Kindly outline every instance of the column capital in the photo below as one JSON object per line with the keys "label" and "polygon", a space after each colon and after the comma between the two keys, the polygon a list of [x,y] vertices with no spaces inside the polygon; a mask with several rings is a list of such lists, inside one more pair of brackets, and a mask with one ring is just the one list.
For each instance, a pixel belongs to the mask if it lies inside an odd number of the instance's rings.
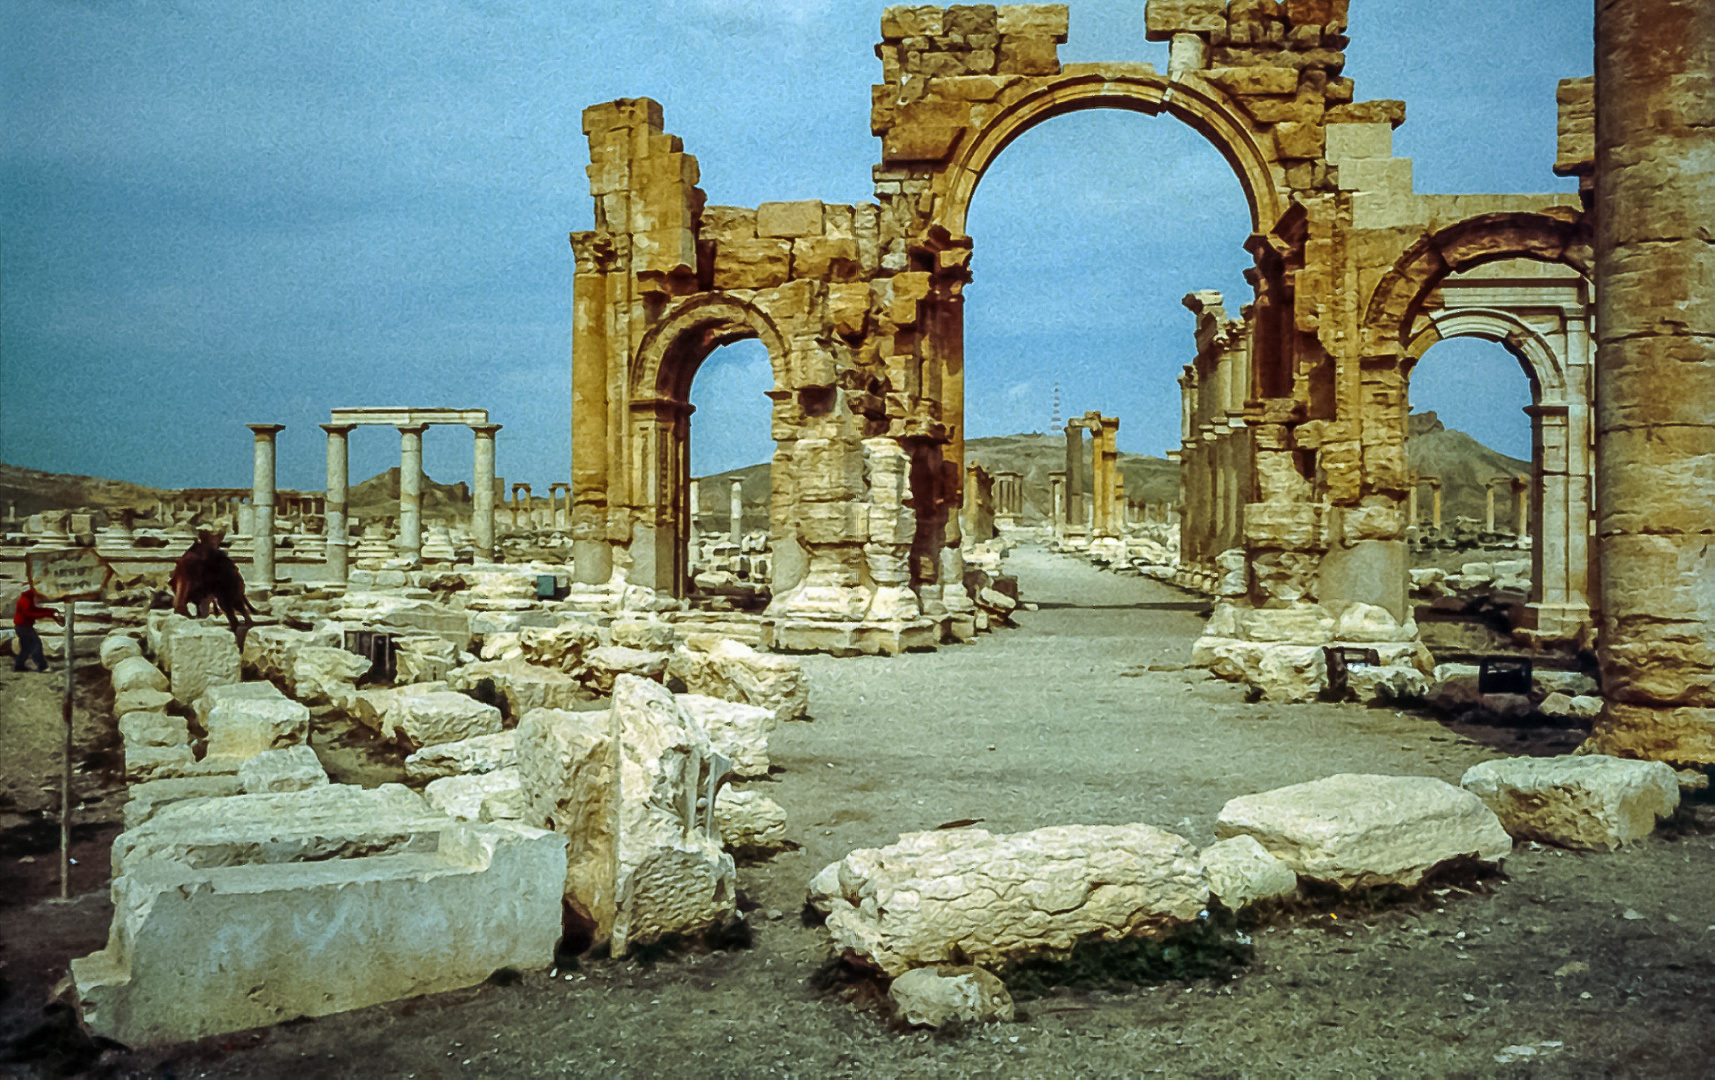
{"label": "column capital", "polygon": [[271,439],[287,425],[280,424],[247,424],[246,426],[252,431],[258,439],[265,438]]}
{"label": "column capital", "polygon": [[411,434],[420,435],[424,433],[429,424],[408,424],[406,425],[397,425],[397,429],[403,435],[407,435]]}
{"label": "column capital", "polygon": [[494,423],[488,423],[484,424],[472,424],[468,426],[473,433],[479,437],[493,437],[495,433],[502,429],[503,425]]}
{"label": "column capital", "polygon": [[323,430],[331,435],[339,435],[344,436],[349,434],[357,425],[351,424],[340,424],[328,423],[317,425]]}

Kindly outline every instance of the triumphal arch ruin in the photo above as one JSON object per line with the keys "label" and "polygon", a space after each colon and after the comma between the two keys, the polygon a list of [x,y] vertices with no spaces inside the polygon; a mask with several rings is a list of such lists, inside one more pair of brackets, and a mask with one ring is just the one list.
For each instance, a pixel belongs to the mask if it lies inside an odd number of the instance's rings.
{"label": "triumphal arch ruin", "polygon": [[[964,474],[963,299],[973,245],[964,222],[984,170],[1024,131],[1067,112],[1104,107],[1167,115],[1201,132],[1229,163],[1250,205],[1253,296],[1232,304],[1198,293],[1196,360],[1183,379],[1186,554],[1209,559],[1242,551],[1242,574],[1225,574],[1226,632],[1256,642],[1326,644],[1354,612],[1371,632],[1408,639],[1406,525],[1416,481],[1405,462],[1410,366],[1438,338],[1470,334],[1507,342],[1533,376],[1536,477],[1532,498],[1537,634],[1569,640],[1602,626],[1613,744],[1650,753],[1652,723],[1672,723],[1681,757],[1715,761],[1715,678],[1706,631],[1714,608],[1708,510],[1661,533],[1628,501],[1633,468],[1652,463],[1708,494],[1706,430],[1652,442],[1632,415],[1598,476],[1591,319],[1600,177],[1590,80],[1562,85],[1559,172],[1587,177],[1582,194],[1431,195],[1414,191],[1411,164],[1391,149],[1405,103],[1361,100],[1344,74],[1347,0],[1148,0],[1147,36],[1171,44],[1167,71],[1139,62],[1061,64],[1069,16],[1064,5],[897,7],[883,13],[870,125],[881,144],[872,204],[790,202],[747,208],[706,205],[697,164],[646,97],[595,105],[584,111],[596,228],[574,234],[573,527],[579,580],[604,583],[618,569],[632,582],[678,593],[688,578],[690,385],[703,358],[734,339],[759,338],[772,360],[772,614],[779,647],[893,650],[934,642],[969,609],[959,549]],[[1595,573],[1589,523],[1602,488],[1614,494],[1615,532]],[[1615,574],[1665,603],[1664,614],[1613,601]],[[1656,678],[1654,649],[1671,657],[1672,677]],[[1708,403],[1707,376],[1683,400]],[[1634,376],[1673,350],[1635,360]]]}

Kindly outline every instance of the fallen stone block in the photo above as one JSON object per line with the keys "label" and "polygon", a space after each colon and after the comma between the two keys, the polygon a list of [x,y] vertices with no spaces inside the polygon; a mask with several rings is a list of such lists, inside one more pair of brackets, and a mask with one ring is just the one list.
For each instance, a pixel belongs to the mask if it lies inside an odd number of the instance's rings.
{"label": "fallen stone block", "polygon": [[601,645],[600,633],[593,627],[578,623],[569,623],[552,628],[525,627],[517,632],[517,646],[522,656],[527,662],[560,670],[573,675],[579,675],[584,670],[586,654]]}
{"label": "fallen stone block", "polygon": [[424,790],[424,797],[432,807],[456,819],[470,821],[481,820],[481,811],[485,801],[491,796],[506,792],[518,792],[521,788],[521,776],[516,766],[481,774],[445,776],[429,783]]}
{"label": "fallen stone block", "polygon": [[248,631],[241,655],[241,666],[244,674],[254,679],[285,681],[289,678],[297,650],[317,642],[316,634],[283,626],[257,626]]}
{"label": "fallen stone block", "polygon": [[118,723],[118,728],[126,748],[152,746],[164,747],[189,746],[191,739],[186,719],[161,712],[145,712],[133,711],[121,716]]}
{"label": "fallen stone block", "polygon": [[182,704],[191,705],[210,688],[240,682],[240,658],[235,638],[229,627],[186,621],[182,624],[167,623],[163,636],[162,657],[169,676],[171,694]]}
{"label": "fallen stone block", "polygon": [[401,685],[446,680],[458,664],[460,651],[443,638],[435,635],[408,635],[396,639],[395,668],[395,683]]}
{"label": "fallen stone block", "polygon": [[642,650],[662,652],[671,650],[677,638],[676,630],[672,624],[652,619],[626,619],[615,621],[609,629],[613,645]]}
{"label": "fallen stone block", "polygon": [[1600,697],[1600,689],[1595,678],[1582,672],[1573,671],[1533,670],[1532,679],[1532,696],[1545,697],[1557,692],[1571,698],[1582,696]]}
{"label": "fallen stone block", "polygon": [[1209,878],[1211,892],[1230,910],[1236,911],[1259,900],[1295,894],[1297,889],[1297,876],[1285,862],[1270,853],[1251,835],[1238,835],[1204,848],[1201,856]]}
{"label": "fallen stone block", "polygon": [[658,681],[664,677],[669,659],[666,653],[616,646],[603,646],[590,651],[585,658],[587,665],[585,677],[592,689],[601,694],[611,694],[617,678],[622,674]]}
{"label": "fallen stone block", "polygon": [[1315,700],[1327,685],[1326,657],[1321,646],[1266,643],[1206,636],[1199,638],[1192,648],[1193,665],[1207,667],[1212,675],[1230,681],[1244,683],[1263,700],[1284,703],[1303,703]]}
{"label": "fallen stone block", "polygon": [[765,857],[787,848],[787,815],[782,807],[758,791],[722,787],[717,795],[714,818],[723,848],[737,855],[749,858]]}
{"label": "fallen stone block", "polygon": [[134,782],[182,776],[189,767],[195,763],[195,757],[189,745],[160,746],[156,745],[128,746],[125,750],[125,767],[127,779]]}
{"label": "fallen stone block", "polygon": [[126,830],[134,829],[151,819],[157,811],[174,804],[195,799],[220,798],[241,794],[242,788],[236,774],[217,775],[163,779],[131,784],[128,790],[128,800],[123,809],[123,825]]}
{"label": "fallen stone block", "polygon": [[548,823],[569,839],[564,888],[567,899],[595,922],[595,942],[609,941],[615,955],[670,933],[697,933],[723,923],[736,915],[736,875],[733,861],[705,831],[695,803],[706,784],[714,751],[706,733],[677,705],[671,692],[651,681],[621,674],[616,681],[611,709],[601,712],[532,711],[517,728],[517,756],[530,823]]}
{"label": "fallen stone block", "polygon": [[160,712],[176,701],[168,691],[143,688],[137,688],[116,695],[114,705],[114,715],[122,717],[134,712]]}
{"label": "fallen stone block", "polygon": [[138,655],[118,660],[111,670],[111,684],[116,695],[135,690],[169,691],[169,679],[154,664]]}
{"label": "fallen stone block", "polygon": [[292,656],[291,667],[286,680],[288,693],[295,699],[310,705],[330,704],[347,710],[351,708],[357,692],[354,681],[368,673],[373,663],[370,659],[336,647],[306,645],[298,648]]}
{"label": "fallen stone block", "polygon": [[1461,786],[1481,799],[1497,816],[1511,837],[1585,850],[1610,850],[1651,834],[1658,819],[1670,816],[1680,804],[1680,785],[1672,767],[1662,762],[1634,760],[1597,755],[1574,755],[1548,758],[1517,757],[1478,763],[1465,773]]}
{"label": "fallen stone block", "polygon": [[448,691],[449,687],[444,683],[433,683],[411,684],[401,687],[368,689],[358,691],[348,711],[352,718],[376,730],[389,738],[394,738],[396,734],[386,717],[400,697]]}
{"label": "fallen stone block", "polygon": [[758,652],[743,643],[719,638],[704,651],[681,647],[675,649],[668,667],[668,676],[684,680],[686,692],[772,709],[778,721],[791,721],[808,714],[809,685],[801,662],[793,657]]}
{"label": "fallen stone block", "polygon": [[521,786],[504,788],[490,793],[483,798],[480,805],[478,819],[483,822],[510,821],[521,821],[526,818],[529,808],[528,798],[524,793]]}
{"label": "fallen stone block", "polygon": [[1600,715],[1603,707],[1603,698],[1583,695],[1572,697],[1557,690],[1547,695],[1537,706],[1537,711],[1545,716],[1561,719],[1592,719]]}
{"label": "fallen stone block", "polygon": [[1347,668],[1347,689],[1350,697],[1365,704],[1392,704],[1419,700],[1429,691],[1429,682],[1423,673],[1414,666],[1393,665],[1375,666],[1365,664]]}
{"label": "fallen stone block", "polygon": [[384,730],[416,747],[429,746],[499,733],[504,726],[500,709],[459,693],[444,690],[420,694],[397,694],[384,714]]}
{"label": "fallen stone block", "polygon": [[965,1023],[1011,1022],[1015,1015],[1015,1007],[1009,992],[998,977],[979,967],[963,966],[916,967],[895,978],[889,988],[889,995],[901,1019],[911,1025],[938,1029],[955,1020]]}
{"label": "fallen stone block", "polygon": [[587,692],[581,683],[560,669],[526,662],[521,657],[502,661],[481,661],[456,668],[449,676],[449,687],[497,704],[504,703],[505,714],[515,720],[535,708],[573,709],[579,700],[587,699]]}
{"label": "fallen stone block", "polygon": [[140,644],[133,635],[113,632],[104,636],[99,653],[100,661],[105,668],[111,671],[122,661],[131,658],[141,658],[142,652]]}
{"label": "fallen stone block", "polygon": [[146,822],[115,837],[111,852],[113,877],[122,876],[133,862],[160,859],[203,867],[269,862],[308,862],[346,857],[343,853],[386,854],[431,851],[437,837],[451,822],[447,816],[432,809],[421,796],[398,784],[384,784],[371,790],[341,783],[292,792],[247,794],[216,800],[186,800],[162,807]]}
{"label": "fallen stone block", "polygon": [[765,778],[769,772],[768,739],[778,722],[774,712],[761,706],[732,702],[697,694],[682,694],[677,696],[678,705],[706,731],[716,751],[732,759],[734,773],[741,778]]}
{"label": "fallen stone block", "polygon": [[208,737],[205,758],[247,759],[268,750],[300,744],[308,738],[310,714],[306,706],[283,696],[269,683],[253,684],[272,692],[255,691],[240,695],[212,695],[204,724]]}
{"label": "fallen stone block", "polygon": [[243,761],[238,770],[237,777],[245,794],[300,791],[328,784],[329,778],[312,748],[306,745],[295,745],[277,749],[265,750]]}
{"label": "fallen stone block", "polygon": [[[281,858],[211,862],[154,857],[133,861],[113,886],[115,917],[108,947],[71,963],[84,1021],[93,1031],[135,1047],[170,1043],[478,984],[503,966],[527,970],[549,966],[561,928],[560,892],[565,842],[555,834],[515,824],[455,823],[443,817],[418,849],[378,851],[358,845],[351,856],[297,862]],[[321,791],[213,800],[222,809],[248,801],[323,795]],[[167,812],[210,806],[205,801],[169,808]]]}
{"label": "fallen stone block", "polygon": [[1461,856],[1495,863],[1511,852],[1512,842],[1496,815],[1473,794],[1433,778],[1338,774],[1323,779],[1233,799],[1224,806],[1217,819],[1216,834],[1221,840],[1248,834],[1302,877],[1328,882],[1345,889],[1386,885],[1415,886],[1431,868]]}
{"label": "fallen stone block", "polygon": [[408,756],[405,761],[406,774],[409,778],[420,780],[461,775],[476,775],[493,772],[516,764],[516,731],[504,731],[499,733],[425,747]]}
{"label": "fallen stone block", "polygon": [[850,950],[895,977],[911,968],[950,962],[958,955],[987,966],[1034,954],[1065,955],[1080,939],[1116,940],[1159,933],[1195,919],[1210,899],[1208,880],[1196,849],[1182,838],[1145,824],[1119,826],[1060,826],[1001,837],[976,828],[906,834],[890,847],[857,850],[825,868],[811,881],[809,901],[825,914],[836,952]]}

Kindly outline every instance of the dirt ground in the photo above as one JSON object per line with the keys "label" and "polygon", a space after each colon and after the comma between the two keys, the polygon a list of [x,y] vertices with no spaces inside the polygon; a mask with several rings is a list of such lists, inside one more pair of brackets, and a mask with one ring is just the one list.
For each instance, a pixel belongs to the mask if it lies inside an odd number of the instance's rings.
{"label": "dirt ground", "polygon": [[[750,947],[674,954],[650,962],[599,960],[461,991],[146,1052],[79,1050],[76,1037],[39,1038],[94,1075],[185,1077],[991,1077],[1371,1077],[1672,1077],[1715,1075],[1715,896],[1715,807],[1700,800],[1646,841],[1614,855],[1579,855],[1521,845],[1496,877],[1380,909],[1306,905],[1254,927],[1255,960],[1230,980],[1115,986],[1020,1000],[1020,1020],[942,1036],[896,1031],[851,988],[826,988],[831,949],[825,931],[800,919],[808,878],[848,851],[963,818],[1000,833],[1054,824],[1148,822],[1209,844],[1217,811],[1229,798],[1344,771],[1431,775],[1455,782],[1470,764],[1496,755],[1565,753],[1583,737],[1577,730],[1454,728],[1429,717],[1350,705],[1246,705],[1241,688],[1184,668],[1203,605],[1159,583],[1097,571],[1069,558],[1027,549],[1008,560],[1037,611],[1018,614],[1019,627],[930,654],[844,660],[810,656],[812,722],[786,725],[770,744],[778,770],[763,786],[789,812],[798,849],[738,871],[752,926]],[[111,911],[104,894],[106,833],[85,839],[76,902],[50,904],[52,855],[24,864],[13,850],[0,855],[0,959],[9,990],[0,1002],[0,1040],[31,1030],[67,960],[103,944]],[[34,1066],[8,1065],[22,1075],[48,1075],[40,1049]]]}

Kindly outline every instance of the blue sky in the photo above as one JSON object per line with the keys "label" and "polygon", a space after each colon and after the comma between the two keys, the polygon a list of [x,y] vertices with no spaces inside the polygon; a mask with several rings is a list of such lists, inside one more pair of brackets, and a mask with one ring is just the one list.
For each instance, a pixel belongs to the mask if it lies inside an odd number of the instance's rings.
{"label": "blue sky", "polygon": [[[264,4],[240,0],[7,0],[0,11],[0,461],[170,486],[249,484],[248,422],[280,422],[280,485],[319,489],[328,409],[370,403],[487,407],[500,424],[499,472],[542,488],[569,473],[569,294],[573,266],[565,234],[592,225],[579,113],[586,104],[621,96],[652,95],[699,164],[711,203],[749,205],[772,198],[867,202],[878,145],[866,126],[880,3],[833,0],[512,3],[507,1]],[[1154,454],[1177,442],[1177,372],[1190,353],[1185,291],[1214,286],[1240,305],[1247,215],[1237,182],[1209,145],[1168,118],[1085,112],[1044,124],[1008,148],[982,183],[967,225],[977,244],[967,317],[968,415],[973,436],[1045,429],[1055,381],[1068,414],[1094,408],[1122,417],[1121,447]],[[1395,4],[1354,0],[1348,67],[1362,97],[1408,101],[1395,152],[1414,157],[1419,191],[1563,191],[1570,185],[1552,176],[1555,80],[1591,71],[1590,3],[1561,0]],[[1509,453],[1528,447],[1524,377],[1498,345],[1448,341],[1420,364],[1415,402]],[[716,471],[766,458],[766,365],[752,344],[717,351],[693,386],[695,472]],[[1165,47],[1143,41],[1141,1],[1074,3],[1064,60],[1143,59],[1165,66]],[[443,482],[469,477],[470,436],[440,428],[426,438],[427,471]],[[397,464],[396,436],[360,430],[351,447],[355,478]]]}

